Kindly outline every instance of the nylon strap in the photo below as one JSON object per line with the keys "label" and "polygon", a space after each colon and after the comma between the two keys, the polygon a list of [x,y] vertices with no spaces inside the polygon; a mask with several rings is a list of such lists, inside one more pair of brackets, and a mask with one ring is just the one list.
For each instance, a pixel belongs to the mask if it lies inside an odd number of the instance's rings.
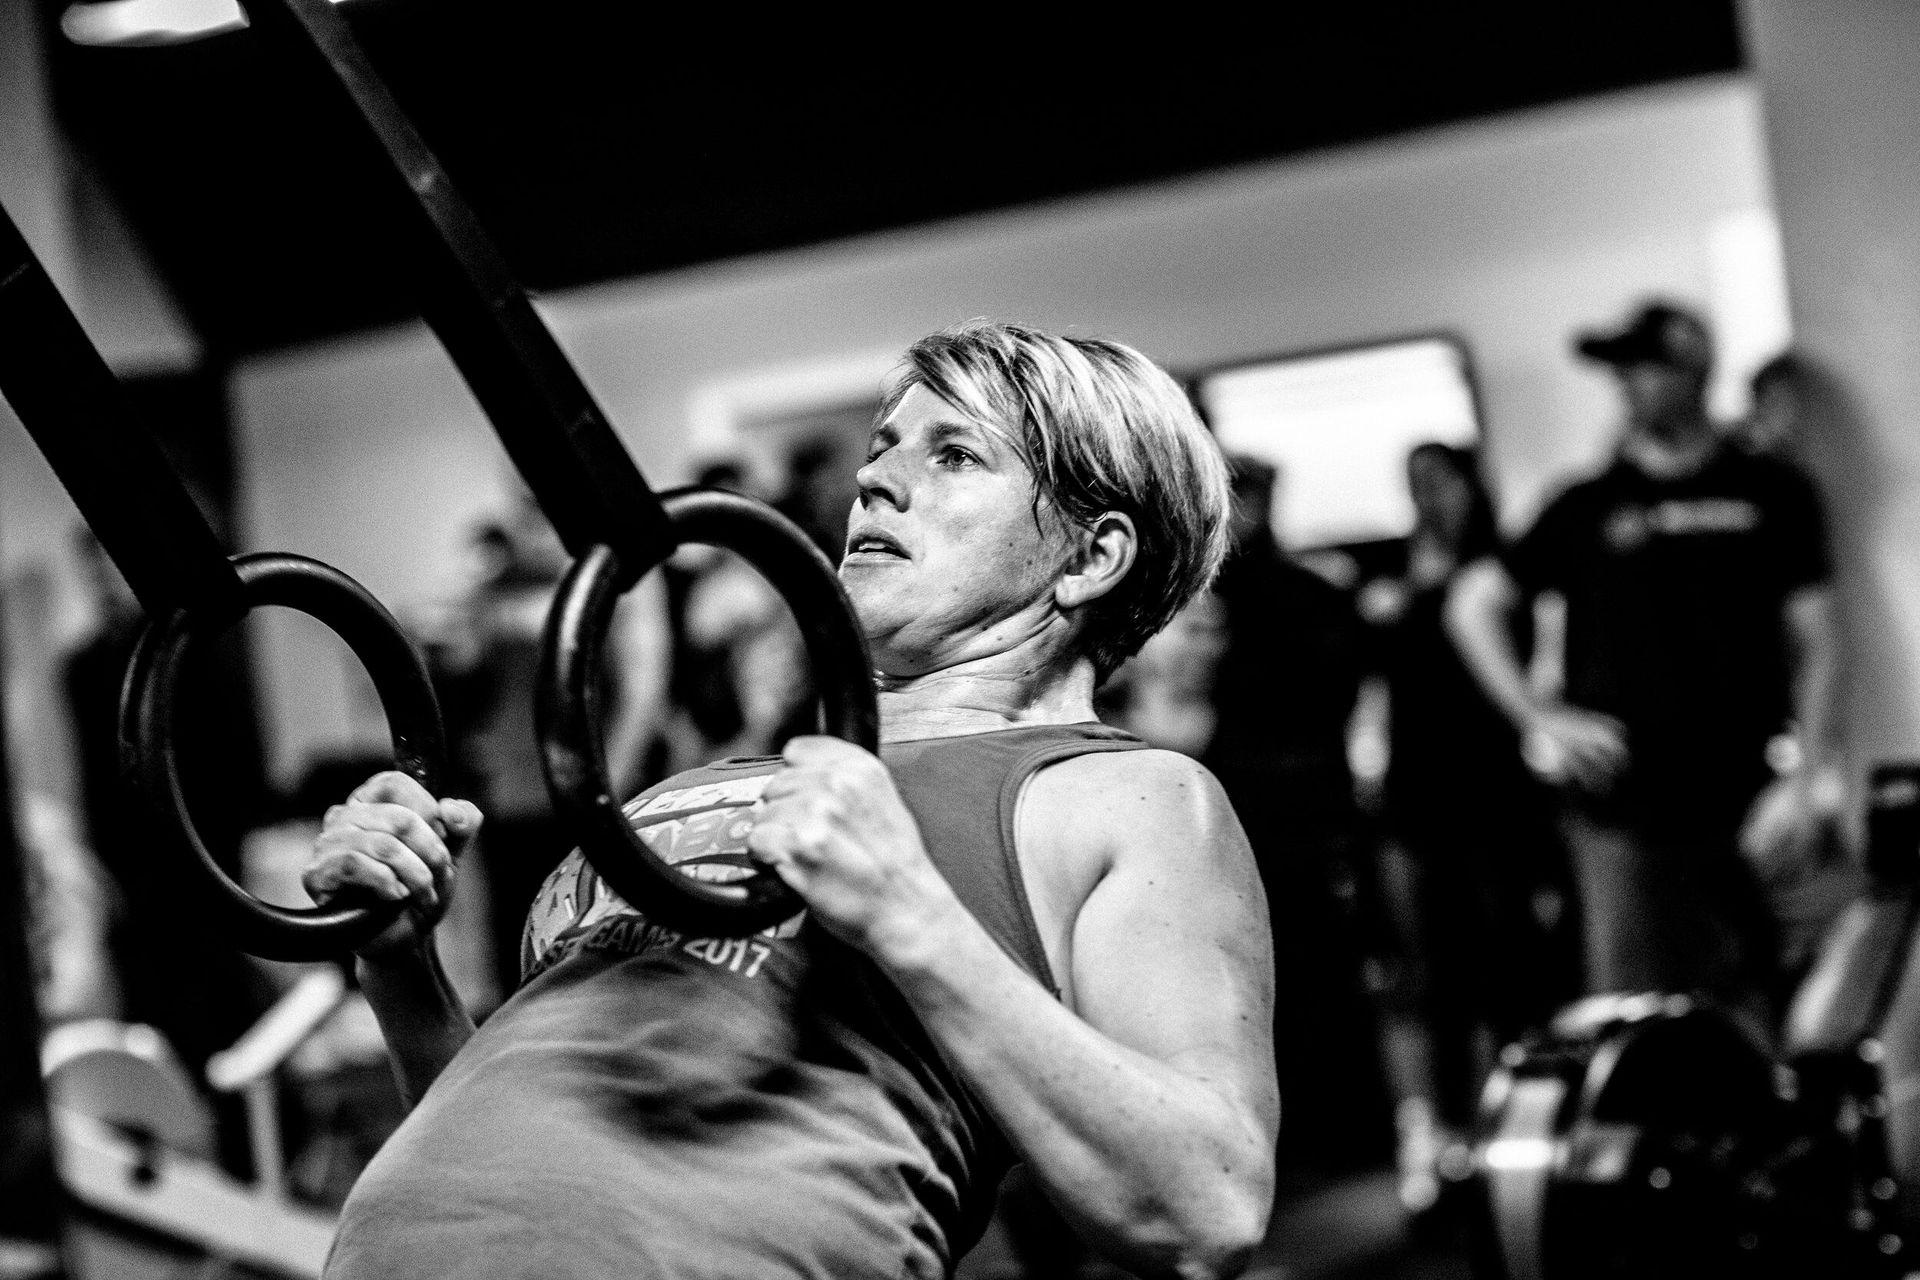
{"label": "nylon strap", "polygon": [[612,547],[630,581],[665,558],[675,545],[666,515],[616,433],[475,217],[328,0],[248,0],[250,23],[282,59],[311,77],[314,95],[325,100],[340,129],[360,150],[380,208],[409,233],[403,257],[416,268],[417,301],[485,412],[504,447],[570,553],[577,559],[598,543]]}
{"label": "nylon strap", "polygon": [[181,607],[218,620],[241,614],[241,584],[218,539],[155,440],[138,422],[123,390],[9,216],[0,209],[0,389],[151,618],[162,618]]}

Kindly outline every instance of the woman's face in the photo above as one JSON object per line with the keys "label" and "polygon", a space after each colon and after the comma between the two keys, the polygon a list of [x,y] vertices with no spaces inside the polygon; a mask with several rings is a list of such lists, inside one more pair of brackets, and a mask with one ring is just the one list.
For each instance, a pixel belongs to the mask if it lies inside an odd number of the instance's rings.
{"label": "woman's face", "polygon": [[858,487],[840,574],[883,674],[910,677],[1003,651],[1039,630],[1053,613],[1053,591],[1071,548],[1044,509],[1036,522],[1033,477],[1015,444],[1005,433],[971,421],[923,386],[914,385],[872,435],[867,460],[855,475]]}

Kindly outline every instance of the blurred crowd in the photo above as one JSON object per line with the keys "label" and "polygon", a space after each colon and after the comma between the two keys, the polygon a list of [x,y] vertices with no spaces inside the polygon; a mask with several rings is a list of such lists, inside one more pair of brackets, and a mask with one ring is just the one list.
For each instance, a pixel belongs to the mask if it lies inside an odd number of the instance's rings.
{"label": "blurred crowd", "polygon": [[1706,993],[1766,1043],[1822,929],[1860,885],[1848,848],[1834,693],[1838,660],[1825,517],[1800,455],[1821,394],[1817,378],[1791,353],[1770,361],[1753,376],[1749,416],[1719,424],[1705,410],[1713,354],[1707,328],[1692,311],[1659,300],[1576,340],[1573,354],[1616,383],[1621,422],[1614,452],[1594,474],[1570,476],[1531,522],[1503,531],[1478,451],[1433,441],[1412,448],[1403,472],[1414,520],[1401,539],[1339,548],[1283,548],[1275,532],[1276,471],[1256,458],[1235,458],[1236,548],[1214,589],[1159,635],[1104,690],[1108,716],[1152,742],[1197,756],[1220,778],[1249,834],[1266,883],[1276,948],[1275,1040],[1285,1112],[1281,1174],[1304,1183],[1395,1157],[1403,1206],[1414,1216],[1447,1213],[1446,1190],[1468,1177],[1479,1092],[1502,1047],[1523,1040],[1582,994],[1656,989]]}
{"label": "blurred crowd", "polygon": [[[1393,1159],[1409,1212],[1432,1212],[1463,1168],[1478,1092],[1496,1053],[1581,993],[1629,986],[1705,990],[1748,1013],[1761,1037],[1821,923],[1849,891],[1832,707],[1831,567],[1819,502],[1798,461],[1813,383],[1791,354],[1756,374],[1749,417],[1715,424],[1704,410],[1712,344],[1697,316],[1660,302],[1580,339],[1574,353],[1617,383],[1622,424],[1616,454],[1519,528],[1503,528],[1477,451],[1424,442],[1405,459],[1413,525],[1393,540],[1341,548],[1287,548],[1274,531],[1290,477],[1255,456],[1233,457],[1233,552],[1217,582],[1112,678],[1101,714],[1155,744],[1199,758],[1219,778],[1247,831],[1267,887],[1278,979],[1274,1032],[1285,1112],[1281,1170],[1293,1187]],[[43,1014],[51,1022],[110,1015],[159,1027],[192,1074],[259,1016],[295,973],[240,957],[184,922],[192,910],[144,841],[117,773],[114,704],[139,612],[91,546],[100,624],[67,663],[67,691],[80,747],[83,806],[70,816],[40,797],[27,805]],[[456,791],[482,805],[488,825],[442,939],[457,986],[481,1015],[518,984],[524,908],[566,844],[548,805],[532,723],[542,624],[567,557],[536,509],[523,501],[473,531],[458,597],[414,623],[444,705]],[[708,758],[772,752],[815,716],[801,636],[771,587],[732,554],[689,546],[623,601],[609,647],[603,723],[615,783],[631,791]],[[349,1006],[293,1066],[301,1080],[285,1110],[296,1191],[332,1203],[398,1117],[375,1029]],[[295,796],[201,809],[228,822],[209,837],[257,891],[297,900],[297,872],[323,809],[381,761],[319,761]],[[770,499],[835,560],[843,543],[858,442],[820,439],[793,448],[778,492],[757,491],[743,463],[715,461],[697,481]],[[213,706],[194,732],[212,766],[235,753],[228,712]],[[244,1170],[245,1143],[223,1141],[222,1159]]]}

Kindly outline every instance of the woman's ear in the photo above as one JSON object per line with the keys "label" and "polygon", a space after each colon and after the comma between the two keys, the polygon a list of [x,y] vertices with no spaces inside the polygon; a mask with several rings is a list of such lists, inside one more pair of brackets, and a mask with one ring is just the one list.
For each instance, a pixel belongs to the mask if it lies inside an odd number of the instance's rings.
{"label": "woman's ear", "polygon": [[1055,602],[1063,611],[1075,609],[1107,594],[1122,580],[1133,564],[1138,546],[1135,527],[1130,517],[1119,512],[1108,512],[1095,519],[1090,526],[1078,531],[1077,553],[1069,560],[1055,586]]}

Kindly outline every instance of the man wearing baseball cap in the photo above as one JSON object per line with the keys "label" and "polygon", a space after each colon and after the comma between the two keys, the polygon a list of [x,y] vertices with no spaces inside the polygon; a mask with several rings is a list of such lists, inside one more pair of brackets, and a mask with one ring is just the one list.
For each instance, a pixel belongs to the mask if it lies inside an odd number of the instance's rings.
{"label": "man wearing baseball cap", "polygon": [[[1517,725],[1531,763],[1562,795],[1562,824],[1582,902],[1589,991],[1702,990],[1771,1025],[1770,995],[1778,992],[1764,882],[1796,873],[1810,855],[1823,807],[1837,802],[1838,777],[1830,758],[1835,651],[1828,550],[1819,503],[1809,482],[1788,464],[1728,446],[1704,409],[1712,340],[1700,317],[1670,302],[1653,300],[1616,329],[1582,334],[1573,350],[1617,379],[1626,418],[1615,457],[1600,473],[1565,488],[1503,557],[1483,559],[1459,575],[1448,602],[1448,628],[1491,699]],[[1511,635],[1514,612],[1546,592],[1565,600],[1564,688],[1546,694],[1530,686]]]}

